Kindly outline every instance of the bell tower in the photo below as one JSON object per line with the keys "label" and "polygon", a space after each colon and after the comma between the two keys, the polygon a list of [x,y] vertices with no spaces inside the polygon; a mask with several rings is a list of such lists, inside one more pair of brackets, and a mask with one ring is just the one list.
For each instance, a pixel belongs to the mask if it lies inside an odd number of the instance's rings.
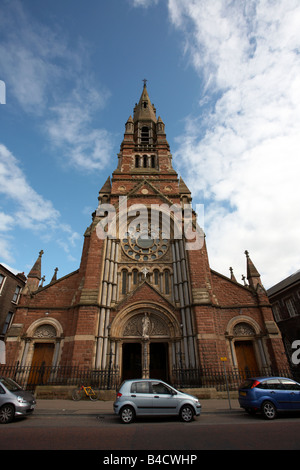
{"label": "bell tower", "polygon": [[146,178],[164,172],[176,174],[172,166],[172,158],[169,145],[166,139],[165,126],[161,118],[156,116],[156,109],[150,100],[146,85],[146,80],[144,80],[144,87],[139,102],[134,106],[133,115],[129,117],[125,125],[125,132],[119,155],[119,162],[118,167],[114,174],[116,177],[120,172],[124,175],[133,174],[135,179]]}

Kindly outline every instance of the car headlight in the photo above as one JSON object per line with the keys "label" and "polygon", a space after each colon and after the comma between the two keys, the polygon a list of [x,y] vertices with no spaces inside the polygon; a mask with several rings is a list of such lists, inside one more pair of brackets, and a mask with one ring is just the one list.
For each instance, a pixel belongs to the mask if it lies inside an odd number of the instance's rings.
{"label": "car headlight", "polygon": [[17,401],[20,403],[27,403],[27,402],[23,397],[19,396],[17,396]]}

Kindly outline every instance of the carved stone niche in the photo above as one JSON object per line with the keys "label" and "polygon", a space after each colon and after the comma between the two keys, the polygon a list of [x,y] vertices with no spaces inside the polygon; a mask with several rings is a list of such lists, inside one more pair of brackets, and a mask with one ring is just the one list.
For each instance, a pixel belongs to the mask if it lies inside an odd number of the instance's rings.
{"label": "carved stone niche", "polygon": [[56,330],[54,326],[47,324],[45,324],[40,326],[35,330],[34,334],[34,338],[47,339],[52,339],[56,337]]}
{"label": "carved stone niche", "polygon": [[234,337],[235,336],[255,336],[255,331],[252,326],[247,323],[243,322],[236,324],[233,330]]}
{"label": "carved stone niche", "polygon": [[131,318],[126,325],[124,329],[123,336],[139,337],[143,337],[168,336],[169,332],[167,327],[165,323],[159,318],[157,316],[144,314],[140,314]]}

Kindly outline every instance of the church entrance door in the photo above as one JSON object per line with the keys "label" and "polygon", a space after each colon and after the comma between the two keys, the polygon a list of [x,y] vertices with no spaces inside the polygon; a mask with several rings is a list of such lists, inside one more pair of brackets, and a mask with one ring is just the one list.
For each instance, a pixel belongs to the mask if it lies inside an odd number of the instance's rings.
{"label": "church entrance door", "polygon": [[160,342],[156,343],[150,343],[150,378],[159,379],[166,381],[168,381],[168,343],[164,342]]}
{"label": "church entrance door", "polygon": [[45,384],[47,383],[51,371],[49,366],[51,366],[53,357],[54,349],[55,346],[54,343],[35,343],[34,347],[34,351],[28,383],[32,385]]}
{"label": "church entrance door", "polygon": [[142,378],[142,359],[141,355],[142,349],[141,351],[142,343],[123,343],[123,362],[122,366],[123,376],[123,380],[126,380],[136,378]]}
{"label": "church entrance door", "polygon": [[235,344],[235,348],[239,371],[247,376],[256,375],[259,371],[256,359],[253,343],[252,341],[236,341]]}

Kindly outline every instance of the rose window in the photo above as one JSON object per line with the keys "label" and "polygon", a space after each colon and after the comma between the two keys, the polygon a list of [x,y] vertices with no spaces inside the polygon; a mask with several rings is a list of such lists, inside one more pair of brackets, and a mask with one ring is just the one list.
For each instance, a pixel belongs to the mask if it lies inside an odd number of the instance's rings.
{"label": "rose window", "polygon": [[149,261],[158,259],[166,253],[169,241],[166,237],[166,234],[158,228],[155,228],[150,231],[148,227],[148,223],[144,223],[137,227],[137,231],[129,228],[122,241],[122,247],[127,256],[138,261]]}

